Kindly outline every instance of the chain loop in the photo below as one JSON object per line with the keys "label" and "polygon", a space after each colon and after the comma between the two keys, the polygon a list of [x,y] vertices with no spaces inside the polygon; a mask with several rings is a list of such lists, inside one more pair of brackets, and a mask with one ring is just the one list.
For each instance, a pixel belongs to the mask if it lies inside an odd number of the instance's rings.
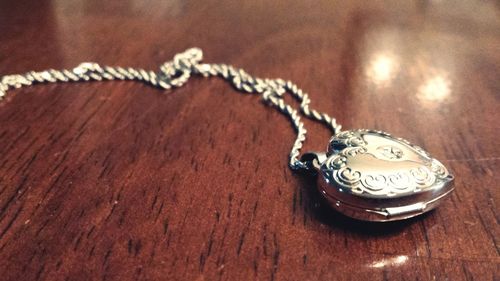
{"label": "chain loop", "polygon": [[296,85],[290,81],[285,81],[281,79],[263,79],[251,76],[243,70],[226,64],[213,64],[201,63],[203,56],[200,48],[191,48],[182,53],[176,54],[172,60],[161,65],[159,72],[148,71],[140,68],[128,68],[104,66],[91,62],[82,63],[71,70],[57,70],[51,69],[39,72],[33,71],[23,74],[4,75],[0,78],[0,99],[4,97],[9,89],[22,87],[40,83],[115,80],[133,80],[140,81],[153,86],[168,90],[182,86],[188,81],[192,74],[200,75],[204,77],[218,76],[231,83],[233,87],[242,92],[261,94],[263,100],[269,105],[274,107],[289,118],[296,131],[297,135],[289,156],[289,167],[295,170],[309,169],[311,164],[299,160],[300,151],[306,138],[307,133],[298,111],[284,101],[283,97],[287,92],[300,103],[300,112],[305,116],[311,119],[325,124],[335,134],[341,131],[341,127],[334,118],[326,114],[310,108],[310,100],[308,94],[304,92]]}

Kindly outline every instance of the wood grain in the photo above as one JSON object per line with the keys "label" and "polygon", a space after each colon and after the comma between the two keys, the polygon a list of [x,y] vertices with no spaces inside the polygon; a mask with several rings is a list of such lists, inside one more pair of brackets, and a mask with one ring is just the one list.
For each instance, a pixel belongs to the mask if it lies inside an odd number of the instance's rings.
{"label": "wood grain", "polygon": [[[89,1],[0,1],[0,74],[74,66],[83,61],[154,69],[180,51],[196,45],[204,50],[206,61],[230,63],[261,77],[280,77],[292,80],[309,92],[314,106],[335,116],[345,128],[373,128],[388,131],[421,145],[447,165],[456,176],[456,192],[437,211],[405,222],[377,224],[352,221],[328,209],[315,190],[315,179],[289,171],[286,159],[295,134],[285,117],[261,103],[259,97],[240,94],[219,79],[193,79],[184,87],[168,93],[135,82],[110,82],[45,85],[14,91],[0,105],[0,271],[2,280],[500,280],[499,173],[500,5],[493,1],[223,1]],[[323,149],[330,134],[320,125],[306,122],[309,134],[306,150]]]}

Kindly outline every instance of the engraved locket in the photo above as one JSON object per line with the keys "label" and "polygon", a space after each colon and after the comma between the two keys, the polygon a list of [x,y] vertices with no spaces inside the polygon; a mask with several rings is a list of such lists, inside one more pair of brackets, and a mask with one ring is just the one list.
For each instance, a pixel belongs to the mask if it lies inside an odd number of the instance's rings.
{"label": "engraved locket", "polygon": [[[294,83],[280,79],[265,79],[252,76],[240,69],[224,64],[202,63],[202,51],[195,47],[174,56],[173,60],[163,63],[158,72],[141,69],[105,66],[90,62],[83,63],[72,69],[33,71],[22,74],[5,75],[0,77],[0,99],[5,96],[8,90],[43,83],[112,80],[136,80],[167,91],[184,85],[193,74],[205,77],[220,77],[227,81],[236,89],[243,92],[260,94],[263,100],[289,118],[296,131],[296,138],[289,155],[289,167],[294,170],[308,170],[315,169],[318,173],[318,188],[334,209],[346,215],[360,220],[377,221],[388,221],[404,219],[424,213],[436,207],[453,189],[453,178],[442,164],[422,149],[400,138],[395,138],[384,132],[369,130],[353,130],[341,131],[341,127],[332,116],[311,108],[309,96]],[[325,125],[334,133],[326,153],[307,153],[299,160],[300,151],[306,138],[307,132],[301,119],[302,115]],[[282,98],[287,93],[300,102],[300,109],[295,109]]]}
{"label": "engraved locket", "polygon": [[327,200],[333,208],[350,217],[362,220],[375,221],[388,221],[406,219],[429,211],[436,207],[453,189],[453,177],[448,171],[445,166],[421,148],[401,138],[395,138],[385,132],[370,130],[351,130],[340,132],[332,137],[326,154],[317,154],[313,165],[318,172],[318,187],[320,192]]}

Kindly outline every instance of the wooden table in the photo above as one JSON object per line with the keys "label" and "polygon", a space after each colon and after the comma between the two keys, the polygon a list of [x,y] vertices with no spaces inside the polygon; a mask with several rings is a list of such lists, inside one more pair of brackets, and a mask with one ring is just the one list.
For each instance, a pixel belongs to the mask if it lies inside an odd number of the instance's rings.
{"label": "wooden table", "polygon": [[[187,1],[56,1],[1,1],[0,6],[0,73],[6,74],[53,68],[71,68],[83,61],[154,69],[191,45],[204,49],[205,61],[233,64],[261,77],[290,79],[309,92],[315,108],[331,113],[346,128],[376,128],[402,136],[426,148],[456,174],[456,191],[441,207],[427,215],[399,223],[363,223],[346,218],[329,209],[316,192],[314,178],[292,172],[287,166],[287,156],[295,134],[286,118],[273,109],[263,105],[258,96],[240,94],[221,80],[193,78],[185,87],[168,93],[136,82],[105,82],[40,85],[11,92],[0,104],[0,274],[2,280],[500,280],[499,174],[500,164],[499,120],[500,66],[500,5],[492,1],[324,1],[320,2],[256,1],[195,2]],[[323,150],[330,133],[323,127],[306,120],[309,137],[305,150]]]}

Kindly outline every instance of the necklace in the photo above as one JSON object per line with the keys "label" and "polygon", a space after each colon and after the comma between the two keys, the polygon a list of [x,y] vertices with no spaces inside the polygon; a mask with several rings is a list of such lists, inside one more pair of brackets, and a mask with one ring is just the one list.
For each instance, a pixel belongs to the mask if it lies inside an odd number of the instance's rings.
{"label": "necklace", "polygon": [[[114,80],[137,80],[152,86],[168,90],[184,85],[193,74],[205,77],[218,76],[231,83],[234,88],[243,92],[260,94],[264,101],[288,117],[296,130],[296,137],[289,156],[289,165],[292,170],[301,171],[310,171],[317,174],[319,191],[334,209],[353,218],[370,221],[388,221],[406,219],[426,212],[434,208],[453,191],[453,178],[445,166],[421,148],[403,139],[394,137],[382,131],[361,129],[341,131],[341,127],[332,116],[310,108],[310,97],[292,82],[279,79],[263,79],[254,77],[242,70],[229,65],[202,63],[202,50],[193,48],[174,56],[173,60],[162,64],[159,72],[147,71],[143,69],[102,66],[96,63],[83,63],[71,70],[49,70],[2,76],[0,82],[0,98],[4,97],[9,89],[43,83]],[[333,136],[329,142],[326,152],[311,152],[300,156],[300,151],[306,138],[306,130],[301,120],[301,115],[324,124],[331,129]],[[287,93],[300,102],[300,111],[285,103],[283,96]]]}

